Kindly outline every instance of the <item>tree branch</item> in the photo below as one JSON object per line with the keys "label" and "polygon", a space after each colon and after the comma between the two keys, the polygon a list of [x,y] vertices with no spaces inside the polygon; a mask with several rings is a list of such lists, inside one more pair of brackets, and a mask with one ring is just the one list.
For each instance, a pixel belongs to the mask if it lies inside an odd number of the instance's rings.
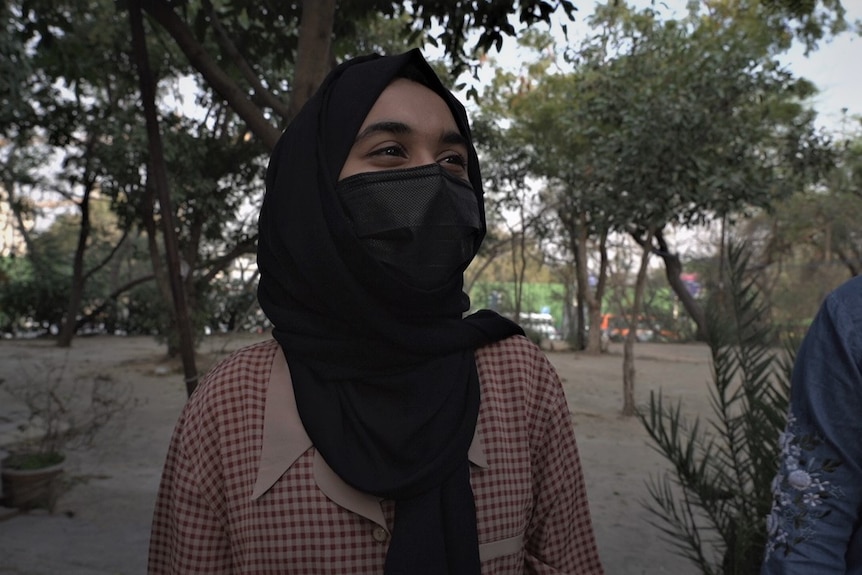
{"label": "tree branch", "polygon": [[251,254],[255,253],[255,248],[257,241],[257,235],[255,235],[236,245],[229,251],[218,258],[208,263],[209,269],[207,273],[197,280],[206,283],[211,282],[216,275],[223,270],[240,255],[247,254]]}
{"label": "tree branch", "polygon": [[231,107],[246,123],[249,128],[269,149],[273,149],[280,136],[280,130],[270,124],[262,112],[246,95],[242,88],[233,81],[206,52],[183,21],[175,13],[165,0],[142,0],[142,8],[172,36],[191,64],[203,77],[217,94],[226,100]]}
{"label": "tree branch", "polygon": [[237,67],[246,81],[251,85],[259,102],[263,105],[270,108],[277,114],[283,118],[285,122],[289,121],[292,117],[288,106],[263,85],[258,76],[230,38],[227,33],[211,3],[207,1],[206,8],[215,32],[216,41]]}

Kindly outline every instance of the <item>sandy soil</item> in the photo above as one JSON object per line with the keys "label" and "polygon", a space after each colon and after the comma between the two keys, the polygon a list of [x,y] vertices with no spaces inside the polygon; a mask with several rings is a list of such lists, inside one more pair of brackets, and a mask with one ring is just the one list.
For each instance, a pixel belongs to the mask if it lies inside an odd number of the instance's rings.
{"label": "sandy soil", "polygon": [[[145,573],[149,521],[162,462],[174,422],[186,398],[179,362],[166,360],[163,348],[149,337],[119,338],[94,337],[76,339],[71,350],[60,350],[47,340],[0,341],[0,378],[10,382],[45,371],[46,366],[66,365],[66,372],[110,376],[116,383],[130,386],[136,404],[99,436],[92,449],[71,453],[67,474],[75,484],[62,496],[54,513],[34,512],[19,515],[0,508],[0,573],[36,575],[128,575]],[[608,575],[635,575],[684,574],[697,572],[683,559],[675,555],[656,528],[650,525],[651,514],[642,506],[647,497],[646,480],[653,474],[661,474],[667,465],[652,449],[638,419],[622,417],[622,354],[620,346],[612,345],[609,353],[597,358],[569,352],[549,352],[549,356],[561,375],[574,418],[600,550]],[[637,403],[646,404],[650,391],[661,390],[666,397],[682,400],[686,414],[708,414],[709,355],[706,346],[640,343],[636,345]],[[17,438],[26,412],[5,393],[0,383],[0,448]],[[199,369],[204,370],[225,353],[267,336],[210,337],[200,349]]]}

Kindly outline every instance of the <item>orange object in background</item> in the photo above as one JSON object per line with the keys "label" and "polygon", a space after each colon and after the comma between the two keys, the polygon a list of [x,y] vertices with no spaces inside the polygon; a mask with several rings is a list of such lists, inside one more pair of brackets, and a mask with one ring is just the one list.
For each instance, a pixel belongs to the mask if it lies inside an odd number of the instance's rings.
{"label": "orange object in background", "polygon": [[[638,321],[636,329],[636,339],[641,342],[654,341],[672,341],[677,339],[677,335],[674,331],[662,328],[658,321],[653,318],[641,316]],[[601,316],[601,323],[600,327],[603,335],[610,341],[619,342],[623,341],[628,335],[630,329],[628,320],[623,316],[608,313]]]}

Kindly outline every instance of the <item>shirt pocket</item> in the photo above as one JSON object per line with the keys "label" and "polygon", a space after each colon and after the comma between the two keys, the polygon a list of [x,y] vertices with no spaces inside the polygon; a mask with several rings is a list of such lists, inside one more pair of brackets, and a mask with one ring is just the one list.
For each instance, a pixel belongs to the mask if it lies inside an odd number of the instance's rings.
{"label": "shirt pocket", "polygon": [[480,560],[484,563],[504,556],[513,555],[522,551],[524,543],[524,535],[520,534],[516,536],[489,542],[480,544],[479,549]]}

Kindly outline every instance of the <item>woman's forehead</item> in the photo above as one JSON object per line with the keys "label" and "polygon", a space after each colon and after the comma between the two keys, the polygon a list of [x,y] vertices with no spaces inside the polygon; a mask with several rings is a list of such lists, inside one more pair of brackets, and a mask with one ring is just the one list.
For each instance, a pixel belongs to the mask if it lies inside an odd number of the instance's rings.
{"label": "woman's forehead", "polygon": [[386,87],[377,99],[363,122],[359,132],[369,125],[383,121],[396,121],[404,123],[414,128],[441,129],[458,131],[458,127],[450,108],[440,95],[429,88],[417,82],[402,78],[397,78]]}

